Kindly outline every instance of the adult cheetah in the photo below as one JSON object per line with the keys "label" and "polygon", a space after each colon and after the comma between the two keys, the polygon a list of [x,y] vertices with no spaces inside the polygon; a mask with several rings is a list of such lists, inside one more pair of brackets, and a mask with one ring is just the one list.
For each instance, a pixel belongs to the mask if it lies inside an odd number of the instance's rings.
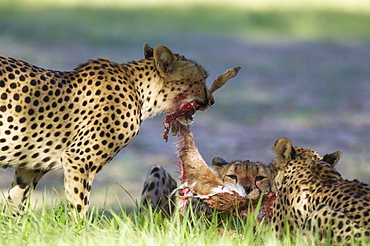
{"label": "adult cheetah", "polygon": [[271,165],[271,170],[275,178],[275,183],[278,189],[277,198],[274,205],[272,217],[272,225],[280,235],[286,230],[287,225],[292,233],[300,232],[306,235],[313,240],[317,240],[324,242],[342,243],[354,240],[361,241],[363,236],[368,242],[370,239],[370,186],[356,180],[351,181],[343,179],[334,167],[338,161],[340,156],[340,151],[320,157],[317,152],[310,150],[297,147],[293,147],[290,139],[280,139],[275,142],[274,150],[276,158]]}
{"label": "adult cheetah", "polygon": [[[144,45],[144,59],[121,64],[104,59],[91,60],[68,72],[47,70],[16,59],[0,57],[0,164],[2,168],[15,167],[15,173],[8,197],[13,206],[25,204],[30,192],[47,171],[64,168],[64,185],[66,196],[82,217],[88,209],[90,192],[95,175],[123,148],[138,134],[141,122],[146,119],[162,113],[171,114],[178,112],[185,104],[192,103],[195,110],[205,110],[213,104],[214,100],[206,85],[207,72],[199,65],[181,55],[172,53],[167,47],[159,46],[154,49]],[[188,117],[181,117],[181,112],[179,119],[185,124],[189,123]]]}

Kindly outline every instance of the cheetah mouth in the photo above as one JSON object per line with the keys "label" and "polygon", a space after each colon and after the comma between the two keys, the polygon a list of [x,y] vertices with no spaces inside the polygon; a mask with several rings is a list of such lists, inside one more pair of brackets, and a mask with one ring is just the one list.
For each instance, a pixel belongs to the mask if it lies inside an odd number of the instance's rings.
{"label": "cheetah mouth", "polygon": [[187,103],[186,103],[175,112],[171,114],[166,116],[165,120],[163,122],[165,130],[164,131],[163,137],[167,143],[168,139],[168,133],[171,132],[171,135],[175,136],[178,133],[179,125],[177,124],[188,125],[193,121],[193,119],[195,112],[201,108],[201,104],[195,101],[191,101]]}
{"label": "cheetah mouth", "polygon": [[232,214],[233,216],[243,218],[241,219],[246,219],[251,216],[256,219],[255,221],[256,225],[261,223],[266,216],[267,220],[272,217],[273,206],[276,199],[276,193],[272,192],[267,193],[262,196],[255,199],[251,199],[247,197],[243,197],[235,193],[226,193],[219,193],[215,195],[209,197],[205,199],[201,199],[201,201],[210,207],[215,209],[219,211],[226,211]]}
{"label": "cheetah mouth", "polygon": [[197,110],[203,111],[210,107],[214,102],[213,93],[220,88],[229,80],[237,75],[241,67],[236,67],[234,68],[228,69],[225,73],[217,77],[214,81],[209,91],[209,98],[203,103],[195,100],[190,102],[186,103],[179,108],[176,112],[166,116],[165,120],[163,122],[164,126],[164,130],[163,137],[167,143],[168,140],[168,134],[171,130],[171,135],[175,136],[178,132],[178,124],[189,125],[193,120],[193,116]]}
{"label": "cheetah mouth", "polygon": [[[251,215],[251,211],[254,211],[258,209],[257,221],[255,222],[260,223],[266,216],[271,218],[272,214],[273,206],[276,199],[276,195],[275,192],[269,192],[271,193],[264,194],[260,202],[260,198],[254,199],[250,199],[250,203],[247,208],[244,207],[240,209],[238,213],[241,217],[246,219],[247,217]],[[237,212],[234,212],[233,215],[237,215]]]}

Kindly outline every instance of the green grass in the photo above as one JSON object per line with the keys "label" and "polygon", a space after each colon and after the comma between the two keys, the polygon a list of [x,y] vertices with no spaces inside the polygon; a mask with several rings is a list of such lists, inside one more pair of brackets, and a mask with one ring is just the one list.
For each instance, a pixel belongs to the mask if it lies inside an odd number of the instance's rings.
{"label": "green grass", "polygon": [[[66,206],[62,204],[54,208],[47,208],[45,205],[40,212],[35,212],[28,208],[22,217],[7,216],[3,214],[0,215],[0,228],[2,235],[0,238],[0,245],[92,245],[243,245],[258,242],[262,243],[266,240],[263,227],[254,231],[252,223],[234,219],[225,222],[225,227],[230,229],[219,233],[217,221],[210,222],[204,218],[195,219],[191,213],[188,213],[183,216],[177,215],[170,220],[164,219],[157,214],[150,213],[128,214],[122,209],[118,212],[103,212],[91,211],[85,220],[73,223]],[[269,237],[274,237],[270,232]]]}
{"label": "green grass", "polygon": [[[195,218],[193,214],[189,212],[184,214],[177,213],[172,219],[163,219],[160,215],[149,212],[134,214],[136,213],[127,214],[122,208],[119,212],[107,211],[102,212],[91,211],[85,219],[74,224],[68,209],[63,203],[55,208],[44,207],[37,213],[28,208],[21,217],[6,216],[0,213],[0,230],[3,234],[0,238],[0,245],[25,245],[29,246],[54,245],[156,245],[251,245],[280,245],[273,232],[264,225],[255,228],[251,219],[246,221],[234,218],[230,218],[223,221],[221,231],[215,215],[211,222],[204,218]],[[281,245],[293,245],[290,240],[286,239],[281,242]]]}
{"label": "green grass", "polygon": [[57,2],[18,0],[4,0],[0,9],[0,29],[2,37],[27,43],[63,43],[74,42],[97,44],[119,44],[123,46],[126,42],[130,44],[147,37],[156,40],[161,40],[166,36],[170,38],[174,35],[198,35],[203,34],[232,35],[251,39],[292,38],[307,40],[351,41],[356,40],[370,40],[370,32],[367,24],[370,23],[369,4],[364,1],[357,1],[355,10],[347,8],[342,4],[297,4],[293,1],[287,1],[281,5],[274,5],[272,1],[264,1],[266,5],[233,3],[227,4],[221,1],[216,1],[212,4],[207,2],[203,3],[191,2],[172,3],[164,1],[157,3],[138,4],[113,1],[103,4],[96,1],[92,4],[77,1]]}
{"label": "green grass", "polygon": [[[92,209],[85,218],[76,222],[71,215],[71,211],[64,201],[53,207],[44,205],[41,210],[35,211],[29,207],[19,216],[10,216],[3,213],[0,214],[0,245],[29,246],[58,245],[81,245],[85,246],[96,245],[154,245],[158,246],[173,245],[186,245],[201,246],[210,245],[215,246],[236,245],[279,245],[283,246],[300,245],[314,245],[310,241],[306,242],[300,235],[286,236],[278,239],[275,232],[265,224],[255,226],[254,221],[257,214],[250,214],[247,220],[233,217],[224,217],[221,221],[216,214],[212,218],[196,217],[190,210],[185,213],[178,212],[170,219],[163,218],[160,214],[152,213],[151,210],[127,213],[123,208],[117,211],[108,210],[100,211]],[[285,231],[289,235],[289,228]],[[331,245],[328,241],[327,245]]]}

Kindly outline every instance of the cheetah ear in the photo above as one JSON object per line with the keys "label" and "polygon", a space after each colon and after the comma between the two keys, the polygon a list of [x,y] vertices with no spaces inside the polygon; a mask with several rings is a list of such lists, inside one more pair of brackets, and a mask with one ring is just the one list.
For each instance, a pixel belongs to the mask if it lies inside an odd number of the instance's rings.
{"label": "cheetah ear", "polygon": [[332,165],[333,166],[335,166],[339,160],[340,158],[341,152],[339,151],[336,152],[324,155],[324,157],[322,159],[323,161],[328,163]]}
{"label": "cheetah ear", "polygon": [[144,59],[147,59],[153,57],[153,48],[149,46],[151,45],[147,44],[149,43],[145,43],[143,49],[144,55]]}
{"label": "cheetah ear", "polygon": [[212,161],[212,166],[216,173],[219,174],[220,174],[223,169],[224,171],[224,169],[229,163],[224,160],[223,158],[219,157],[215,157]]}
{"label": "cheetah ear", "polygon": [[229,164],[229,163],[224,160],[224,159],[220,157],[217,157],[213,158],[212,162],[212,166],[215,167],[215,166],[219,167]]}
{"label": "cheetah ear", "polygon": [[275,167],[276,165],[282,168],[290,161],[295,154],[295,151],[290,140],[290,139],[285,138],[281,138],[276,141],[273,149],[276,157],[276,161],[274,163]]}
{"label": "cheetah ear", "polygon": [[171,50],[164,46],[157,46],[154,50],[154,57],[156,69],[161,73],[163,74],[167,73],[171,73],[174,69],[174,63],[177,59],[175,55],[173,54]]}

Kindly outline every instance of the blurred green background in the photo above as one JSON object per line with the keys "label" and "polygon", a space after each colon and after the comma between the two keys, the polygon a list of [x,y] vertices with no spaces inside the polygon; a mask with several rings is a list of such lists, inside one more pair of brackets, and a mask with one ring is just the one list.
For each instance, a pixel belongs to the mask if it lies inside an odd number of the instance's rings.
{"label": "blurred green background", "polygon": [[[2,0],[0,8],[0,55],[14,57],[45,68],[60,70],[70,70],[89,59],[103,57],[121,63],[142,58],[142,46],[146,42],[153,46],[166,45],[175,52],[197,61],[210,72],[209,84],[229,67],[242,66],[240,74],[215,94],[216,104],[206,112],[199,112],[192,127],[198,147],[208,164],[216,156],[220,156],[227,160],[246,159],[262,161],[267,164],[273,159],[272,146],[279,137],[290,137],[294,145],[314,149],[321,154],[341,150],[342,156],[338,168],[346,178],[370,182],[370,2],[363,0],[289,0],[281,1],[269,0],[161,1],[77,0]],[[99,173],[94,183],[91,204],[98,207],[124,205],[131,207],[134,203],[124,189],[137,199],[146,175],[152,165],[161,164],[171,171],[177,170],[175,147],[176,138],[172,137],[167,144],[161,139],[163,115],[144,121],[139,136]],[[44,177],[33,197],[34,203],[46,189],[49,198],[57,196],[51,186],[63,197],[62,170],[51,172]],[[5,193],[12,179],[13,170],[9,169],[0,173],[0,186]]]}

